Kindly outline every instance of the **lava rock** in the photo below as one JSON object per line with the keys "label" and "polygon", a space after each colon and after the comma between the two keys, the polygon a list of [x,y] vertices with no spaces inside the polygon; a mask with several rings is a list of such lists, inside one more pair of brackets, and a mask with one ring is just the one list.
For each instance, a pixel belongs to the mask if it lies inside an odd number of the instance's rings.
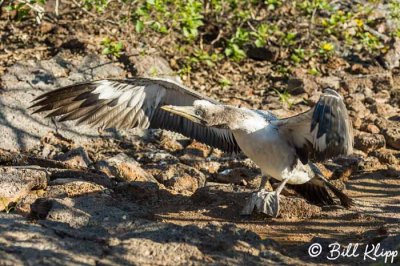
{"label": "lava rock", "polygon": [[138,162],[124,153],[120,153],[120,154],[102,161],[97,162],[95,168],[103,172],[109,176],[113,176],[122,181],[133,181],[154,182],[158,181],[150,174],[143,169]]}
{"label": "lava rock", "polygon": [[[32,105],[32,100],[44,92],[52,91],[57,87],[70,85],[73,83],[82,82],[88,80],[97,80],[107,78],[125,78],[125,71],[115,64],[106,63],[105,59],[95,55],[76,56],[71,60],[65,60],[68,56],[60,53],[56,56],[48,60],[39,61],[35,60],[21,61],[6,69],[6,73],[1,78],[2,92],[0,106],[2,113],[2,118],[0,122],[0,138],[7,141],[0,142],[0,148],[11,150],[30,150],[38,144],[38,140],[49,131],[56,131],[67,138],[72,139],[77,143],[81,144],[90,140],[98,139],[98,131],[88,126],[83,126],[75,127],[75,122],[59,122],[49,119],[45,119],[39,114],[32,114],[27,108]],[[110,131],[104,133],[104,137],[108,137],[118,135]]]}
{"label": "lava rock", "polygon": [[395,149],[400,150],[400,122],[396,122],[397,126],[392,126],[386,129],[383,133],[385,137],[386,141],[388,145],[389,146]]}
{"label": "lava rock", "polygon": [[399,163],[399,158],[398,160],[393,152],[393,150],[382,148],[384,149],[381,149],[371,152],[370,156],[371,155],[378,158],[379,161],[383,164],[398,165]]}
{"label": "lava rock", "polygon": [[25,197],[33,190],[46,189],[48,181],[47,174],[45,169],[32,169],[22,168],[4,167],[0,167],[0,211],[7,209],[14,203],[16,203]]}
{"label": "lava rock", "polygon": [[354,146],[357,150],[358,149],[367,153],[374,150],[384,147],[385,147],[386,142],[384,136],[379,134],[372,134],[364,132],[355,135],[355,141]]}
{"label": "lava rock", "polygon": [[88,154],[83,147],[79,147],[75,149],[73,149],[63,154],[54,157],[55,160],[58,160],[63,161],[67,163],[73,167],[78,167],[86,168],[92,164],[93,163]]}
{"label": "lava rock", "polygon": [[179,164],[167,165],[152,171],[154,174],[158,181],[164,184],[168,187],[179,192],[187,191],[192,192],[196,191],[199,187],[203,187],[205,184],[206,178],[204,174],[198,170],[194,168],[184,164],[178,163]]}

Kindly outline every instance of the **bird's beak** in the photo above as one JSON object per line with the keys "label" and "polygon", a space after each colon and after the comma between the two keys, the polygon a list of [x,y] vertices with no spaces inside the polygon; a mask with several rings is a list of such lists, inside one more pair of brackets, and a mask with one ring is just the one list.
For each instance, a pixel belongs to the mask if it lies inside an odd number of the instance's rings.
{"label": "bird's beak", "polygon": [[203,119],[199,116],[195,114],[195,110],[193,106],[179,106],[165,105],[160,108],[168,112],[178,115],[187,119],[193,122],[201,124],[205,124],[204,123]]}

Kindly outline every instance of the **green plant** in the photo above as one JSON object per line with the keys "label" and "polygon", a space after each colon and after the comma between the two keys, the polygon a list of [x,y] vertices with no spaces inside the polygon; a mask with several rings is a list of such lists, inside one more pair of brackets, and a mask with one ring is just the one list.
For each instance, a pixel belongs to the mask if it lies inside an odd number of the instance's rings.
{"label": "green plant", "polygon": [[312,68],[308,70],[308,73],[311,75],[316,76],[320,75],[320,72],[314,67],[312,67]]}
{"label": "green plant", "polygon": [[384,47],[380,40],[375,36],[368,32],[359,32],[356,36],[359,38],[360,42],[366,50],[372,53]]}
{"label": "green plant", "polygon": [[263,2],[267,5],[267,9],[270,10],[274,10],[278,7],[282,5],[282,1],[280,0],[266,0]]}
{"label": "green plant", "polygon": [[266,24],[262,24],[258,26],[257,31],[255,31],[251,32],[251,35],[256,39],[254,42],[257,47],[263,47],[266,45],[269,34],[269,30],[270,30],[269,26]]}
{"label": "green plant", "polygon": [[223,58],[223,57],[224,56],[219,53],[214,53],[210,54],[205,51],[201,49],[195,49],[193,56],[189,57],[189,60],[188,60],[191,65],[199,63],[205,63],[210,67],[214,66],[216,62],[217,62]]}
{"label": "green plant", "polygon": [[327,58],[331,56],[334,52],[335,51],[335,47],[332,43],[328,42],[322,42],[320,45],[319,52],[322,57],[326,59]]}
{"label": "green plant", "polygon": [[297,34],[296,32],[286,32],[288,33],[284,34],[281,40],[282,44],[286,46],[292,46],[296,44],[296,40]]}
{"label": "green plant", "polygon": [[293,106],[294,102],[291,98],[292,97],[290,93],[285,90],[286,91],[280,92],[279,90],[275,89],[274,90],[278,95],[280,102],[287,105],[289,109],[290,108]]}
{"label": "green plant", "polygon": [[201,14],[201,10],[203,5],[202,1],[190,0],[185,3],[180,2],[182,3],[177,14],[183,34],[186,38],[190,40],[194,40],[198,35],[198,28],[203,25],[203,15]]}
{"label": "green plant", "polygon": [[224,51],[226,56],[231,58],[236,61],[240,61],[246,57],[246,53],[243,49],[244,44],[248,42],[249,40],[249,36],[250,36],[249,32],[239,27],[236,31],[233,37],[227,42],[227,46]]}
{"label": "green plant", "polygon": [[174,0],[147,0],[138,7],[135,10],[132,15],[133,22],[134,20],[136,32],[140,33],[144,32],[147,27],[157,32],[163,33],[167,33],[169,28],[180,30],[187,41],[193,42],[199,35],[198,28],[203,25],[203,20],[202,9],[203,5],[201,1],[197,0],[182,1]]}
{"label": "green plant", "polygon": [[111,55],[116,57],[119,58],[123,49],[123,45],[122,42],[118,41],[119,42],[111,40],[109,37],[105,37],[101,42],[101,44],[103,47],[102,54],[107,55]]}
{"label": "green plant", "polygon": [[394,25],[396,29],[394,30],[392,34],[395,36],[400,37],[400,2],[397,0],[390,0],[389,3],[390,17],[394,23],[396,25]]}
{"label": "green plant", "polygon": [[290,59],[293,63],[298,64],[302,62],[304,60],[305,56],[305,50],[301,48],[297,48],[299,49],[294,49],[293,53],[291,54]]}
{"label": "green plant", "polygon": [[340,33],[342,28],[341,26],[345,23],[349,22],[353,16],[352,12],[343,12],[342,10],[338,10],[338,11],[332,14],[329,19],[323,19],[322,18],[321,23],[325,28],[325,32],[328,34],[336,34]]}
{"label": "green plant", "polygon": [[110,1],[108,0],[82,0],[83,7],[88,10],[94,9],[97,11],[95,12],[103,13],[108,6],[108,5]]}
{"label": "green plant", "polygon": [[42,18],[44,14],[44,8],[42,7],[46,2],[46,0],[20,0],[16,1],[12,1],[6,8],[6,11],[11,12],[13,12],[12,11],[16,13],[15,19],[18,21],[22,21],[28,18],[30,14],[31,13],[35,13],[35,16],[38,23],[40,23]]}
{"label": "green plant", "polygon": [[312,15],[314,13],[319,10],[323,10],[330,11],[333,9],[332,7],[327,0],[306,0],[299,2],[300,1],[295,1],[295,6],[300,10],[304,12],[308,15]]}
{"label": "green plant", "polygon": [[232,82],[228,79],[225,77],[222,78],[218,81],[221,87],[223,88],[230,87],[232,84]]}

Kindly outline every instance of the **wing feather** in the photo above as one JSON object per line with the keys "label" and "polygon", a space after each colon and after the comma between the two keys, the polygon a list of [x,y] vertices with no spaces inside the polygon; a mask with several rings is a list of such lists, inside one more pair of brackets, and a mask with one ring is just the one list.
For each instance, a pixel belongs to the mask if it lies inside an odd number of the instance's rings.
{"label": "wing feather", "polygon": [[95,127],[127,129],[136,127],[149,128],[160,128],[178,132],[204,143],[228,152],[236,153],[240,151],[232,132],[226,129],[207,127],[195,123],[182,117],[168,113],[159,107],[166,105],[184,106],[192,105],[195,100],[204,99],[216,104],[217,102],[179,84],[168,80],[152,78],[136,78],[124,80],[102,80],[78,84],[60,88],[42,95],[36,98],[31,108],[35,108],[34,112],[48,112],[47,117],[60,116],[60,121],[77,120],[77,125],[86,124]]}
{"label": "wing feather", "polygon": [[349,118],[348,113],[342,98],[336,91],[327,88],[319,100],[315,107],[304,113],[289,118],[271,121],[271,123],[275,124],[280,132],[295,149],[298,157],[304,165],[310,160],[315,161],[324,161],[331,158],[342,155],[348,155],[352,153],[353,149],[353,134],[351,121]]}

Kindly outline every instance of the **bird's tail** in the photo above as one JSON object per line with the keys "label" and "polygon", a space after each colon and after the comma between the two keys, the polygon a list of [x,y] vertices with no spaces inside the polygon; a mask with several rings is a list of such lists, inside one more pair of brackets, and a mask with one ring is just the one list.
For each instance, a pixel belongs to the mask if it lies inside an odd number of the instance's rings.
{"label": "bird's tail", "polygon": [[308,182],[300,185],[287,185],[291,188],[304,197],[305,199],[311,203],[321,205],[334,205],[334,201],[330,194],[329,195],[328,189],[339,199],[342,206],[349,208],[353,204],[353,200],[346,195],[327,180],[319,169],[315,164],[309,164],[312,170],[316,176]]}
{"label": "bird's tail", "polygon": [[347,208],[349,208],[354,203],[353,200],[346,195],[341,191],[338,189],[327,180],[324,177],[324,182],[327,187],[334,193],[336,197],[338,197],[341,203],[341,205]]}

